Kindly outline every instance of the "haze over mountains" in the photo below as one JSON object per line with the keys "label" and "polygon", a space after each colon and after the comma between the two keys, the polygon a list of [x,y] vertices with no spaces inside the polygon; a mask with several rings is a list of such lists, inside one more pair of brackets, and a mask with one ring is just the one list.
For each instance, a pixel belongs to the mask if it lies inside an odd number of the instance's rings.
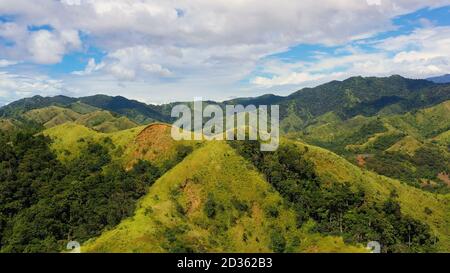
{"label": "haze over mountains", "polygon": [[446,75],[439,76],[428,78],[426,79],[429,80],[436,83],[450,83],[450,74],[446,74]]}

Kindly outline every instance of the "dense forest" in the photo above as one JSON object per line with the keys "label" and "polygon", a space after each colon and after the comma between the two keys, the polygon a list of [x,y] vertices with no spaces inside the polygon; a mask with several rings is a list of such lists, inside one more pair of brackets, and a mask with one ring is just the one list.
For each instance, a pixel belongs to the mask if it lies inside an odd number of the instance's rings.
{"label": "dense forest", "polygon": [[[108,150],[111,143],[106,137],[104,143],[89,143],[79,157],[66,164],[61,164],[49,147],[50,139],[41,135],[34,135],[29,132],[18,132],[10,135],[2,133],[0,137],[0,213],[0,246],[2,252],[57,252],[63,250],[68,240],[84,241],[98,235],[104,230],[115,226],[123,219],[131,215],[135,209],[136,200],[145,194],[148,188],[164,171],[178,162],[168,162],[163,168],[154,166],[147,161],[139,160],[131,170],[127,171],[121,166],[112,162]],[[190,151],[184,151],[177,160],[179,161]]]}
{"label": "dense forest", "polygon": [[[247,160],[249,165],[265,178],[264,182],[282,198],[293,215],[291,225],[299,228],[314,226],[310,231],[321,236],[342,237],[349,246],[359,246],[373,240],[382,243],[382,252],[427,252],[448,250],[448,202],[450,165],[449,134],[450,84],[437,84],[427,81],[392,76],[387,78],[353,77],[343,81],[334,81],[312,88],[305,88],[285,97],[269,95],[253,98],[243,98],[222,102],[205,102],[223,107],[227,104],[280,105],[280,121],[283,143],[276,152],[260,152],[260,143],[249,141],[230,141],[228,148],[233,147],[242,161]],[[161,123],[155,128],[146,131],[152,122],[171,122],[170,110],[174,104],[149,105],[122,97],[96,96],[73,98],[62,96],[25,98],[0,108],[0,252],[59,252],[64,250],[67,242],[73,240],[83,243],[116,228],[122,220],[135,214],[137,201],[152,189],[156,180],[165,178],[183,159],[198,147],[192,144],[176,143],[170,136],[170,125]],[[204,200],[195,192],[196,204],[209,221],[224,229],[228,228],[221,201],[211,191],[215,181],[211,181]],[[174,240],[187,232],[181,225],[162,232],[167,244],[161,248],[168,252],[189,251],[187,240]],[[292,240],[275,229],[268,232],[271,238],[270,249],[276,252],[292,252]],[[314,152],[325,163],[317,168],[305,155],[309,152],[298,148],[301,143],[326,149]],[[251,204],[233,200],[232,205],[241,215],[251,211]],[[332,176],[333,170],[341,167],[346,181],[319,176],[320,170]],[[213,173],[230,167],[216,163],[218,168],[199,171],[205,181]],[[270,219],[278,219],[280,207],[266,208]],[[177,213],[186,218],[186,208],[177,205]],[[327,161],[339,161],[341,165],[326,165]],[[203,156],[217,152],[213,146]],[[236,181],[249,174],[243,171]],[[178,176],[173,176],[170,182],[177,182]],[[378,188],[390,188],[384,192]],[[371,183],[370,188],[361,188]]]}
{"label": "dense forest", "polygon": [[[307,220],[312,219],[317,223],[315,230],[323,233],[343,236],[348,243],[364,243],[373,240],[381,242],[383,252],[425,252],[432,251],[437,238],[432,235],[428,225],[402,214],[396,192],[392,192],[389,198],[379,203],[371,203],[365,197],[364,190],[352,188],[349,183],[328,183],[329,181],[322,180],[315,174],[313,164],[304,158],[303,153],[295,144],[283,144],[276,152],[270,153],[261,152],[257,143],[246,141],[234,141],[230,143],[239,153],[250,161],[266,178],[274,187],[295,209],[297,216],[297,224],[300,228]],[[272,239],[280,246],[275,250],[282,252],[282,240],[276,236]]]}

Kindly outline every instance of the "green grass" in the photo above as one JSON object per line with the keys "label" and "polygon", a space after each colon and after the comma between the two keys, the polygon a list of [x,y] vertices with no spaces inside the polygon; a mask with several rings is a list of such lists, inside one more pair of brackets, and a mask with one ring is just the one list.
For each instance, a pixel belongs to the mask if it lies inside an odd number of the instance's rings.
{"label": "green grass", "polygon": [[442,145],[448,146],[449,144],[450,146],[450,130],[449,130],[440,134],[434,138],[432,139]]}
{"label": "green grass", "polygon": [[0,119],[0,130],[2,131],[9,132],[15,130],[17,127],[11,119]]}
{"label": "green grass", "polygon": [[443,132],[447,131],[450,127],[450,101],[447,101],[432,107],[400,115],[391,116],[385,118],[387,122],[396,128],[418,139],[425,139],[433,137]]}
{"label": "green grass", "polygon": [[[184,160],[162,176],[149,190],[148,194],[139,201],[135,215],[125,220],[115,228],[84,244],[83,251],[90,252],[156,252],[179,251],[184,247],[199,252],[262,252],[271,251],[271,236],[275,230],[286,239],[286,252],[344,252],[365,251],[361,246],[350,246],[345,244],[340,237],[330,237],[310,232],[312,222],[298,230],[295,225],[295,214],[284,202],[281,197],[251,164],[236,154],[234,150],[224,142],[208,142],[197,149]],[[397,192],[403,213],[428,224],[434,234],[439,238],[438,247],[439,251],[450,251],[450,195],[435,194],[423,191],[400,182],[359,168],[337,155],[325,149],[297,142],[299,149],[308,148],[307,157],[314,162],[316,170],[322,180],[334,183],[350,182],[355,188],[362,188],[370,200],[376,202],[385,201],[393,190]],[[174,152],[167,125],[161,124],[140,127],[109,134],[100,133],[77,124],[68,123],[47,130],[43,133],[54,139],[53,147],[60,156],[64,157],[64,149],[71,149],[74,154],[80,151],[83,144],[80,139],[101,142],[108,136],[116,147],[121,147],[122,154],[113,154],[113,158],[126,164],[137,157],[153,160],[148,156],[157,152],[157,159],[171,156]],[[214,217],[207,217],[204,206],[210,198],[216,204]],[[275,208],[278,212],[278,217],[272,217],[269,212]],[[136,141],[145,135],[143,142]],[[142,147],[147,148],[146,153],[142,153]],[[426,213],[426,207],[433,213]]]}
{"label": "green grass", "polygon": [[56,106],[50,106],[48,107],[31,110],[25,113],[23,116],[28,119],[36,122],[43,125],[44,127],[48,128],[56,126],[62,124],[66,122],[70,122],[74,121],[80,117],[81,115],[73,110]]}
{"label": "green grass", "polygon": [[[411,136],[421,141],[434,137],[447,131],[450,127],[450,100],[432,107],[404,114],[378,117],[373,117],[357,116],[347,120],[342,121],[331,112],[317,118],[315,123],[306,128],[299,137],[309,142],[338,142],[344,139],[352,139],[363,126],[375,121],[380,121],[386,129],[386,133],[400,133]],[[370,139],[362,139],[364,144]]]}
{"label": "green grass", "polygon": [[411,136],[406,136],[397,142],[388,149],[386,150],[389,152],[398,152],[413,156],[416,150],[420,148],[420,147],[424,144]]}
{"label": "green grass", "polygon": [[[327,150],[299,142],[296,143],[303,149],[306,145],[308,149],[307,157],[312,160],[315,164],[317,172],[322,179],[334,182],[350,182],[356,187],[361,187],[369,198],[374,201],[382,201],[387,199],[394,189],[398,194],[403,213],[428,224],[434,233],[439,238],[438,247],[440,251],[446,252],[450,251],[450,195],[435,194],[418,189],[407,185],[397,180],[382,176],[366,170],[361,169],[347,161],[343,158]],[[425,207],[431,209],[432,213],[428,215],[425,211]]]}
{"label": "green grass", "polygon": [[[344,244],[341,238],[310,233],[307,227],[297,230],[294,212],[288,208],[281,197],[247,161],[237,155],[235,151],[224,142],[209,142],[203,147],[195,151],[179,164],[159,179],[149,190],[148,194],[140,200],[134,216],[124,221],[112,230],[104,232],[100,237],[89,241],[82,248],[82,252],[164,252],[190,249],[197,252],[272,252],[272,237],[279,235],[286,241],[285,251],[294,252],[302,251],[309,252],[357,252],[366,251],[360,246],[349,246]],[[213,216],[208,217],[205,206],[214,208]],[[276,215],[268,213],[274,210]]]}
{"label": "green grass", "polygon": [[31,110],[23,114],[24,118],[38,123],[42,125],[46,128],[50,128],[69,122],[74,122],[103,133],[109,133],[132,128],[138,126],[137,124],[126,117],[116,117],[111,112],[102,110],[96,110],[92,106],[91,108],[79,103],[70,105],[74,108],[64,108],[56,106],[52,106]]}
{"label": "green grass", "polygon": [[101,109],[98,108],[81,102],[76,102],[71,104],[70,104],[69,108],[76,112],[80,114],[85,114],[90,113]]}
{"label": "green grass", "polygon": [[[113,159],[129,169],[140,159],[150,161],[156,166],[163,167],[171,161],[175,161],[181,146],[188,146],[195,150],[199,143],[194,141],[176,141],[171,138],[170,133],[170,126],[166,124],[157,123],[146,126],[141,126],[110,133],[102,133],[76,123],[67,123],[51,128],[44,130],[43,134],[50,137],[53,141],[51,146],[61,161],[66,162],[79,156],[84,147],[90,142],[109,145],[110,154]],[[107,144],[108,139],[111,139],[111,144]]]}
{"label": "green grass", "polygon": [[139,126],[134,122],[125,117],[115,117],[108,111],[101,111],[97,111],[85,114],[79,118],[75,121],[77,123],[93,129],[100,132],[109,133],[127,129]]}
{"label": "green grass", "polygon": [[104,143],[107,138],[111,139],[114,147],[111,152],[113,159],[119,160],[123,160],[125,157],[126,150],[129,145],[145,126],[142,126],[112,133],[102,133],[86,127],[82,125],[74,123],[66,123],[61,125],[47,129],[42,133],[45,135],[50,137],[53,141],[51,146],[60,160],[65,161],[71,160],[79,156],[80,151],[90,142]]}

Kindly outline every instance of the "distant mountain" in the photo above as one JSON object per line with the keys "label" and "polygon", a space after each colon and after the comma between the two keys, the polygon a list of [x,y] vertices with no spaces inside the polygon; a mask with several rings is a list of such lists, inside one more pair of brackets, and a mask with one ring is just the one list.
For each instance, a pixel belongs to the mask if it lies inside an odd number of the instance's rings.
{"label": "distant mountain", "polygon": [[94,95],[96,96],[83,97],[79,99],[80,102],[99,108],[117,113],[126,116],[137,123],[144,124],[150,123],[156,121],[167,121],[171,119],[169,117],[163,114],[160,106],[152,105],[148,105],[144,103],[134,100],[130,100],[124,97],[120,96],[113,97],[105,95]]}
{"label": "distant mountain", "polygon": [[103,95],[97,95],[88,97],[74,98],[63,96],[48,97],[36,96],[19,100],[0,108],[0,117],[7,118],[18,118],[23,114],[31,110],[52,106],[56,106],[64,108],[70,108],[76,112],[84,114],[97,110],[105,110],[125,116],[134,122],[141,124],[145,124],[157,121],[167,121],[168,117],[161,113],[162,111],[159,106],[145,104],[134,100],[130,100],[120,96],[114,97]]}
{"label": "distant mountain", "polygon": [[[398,179],[414,186],[437,192],[450,193],[450,187],[438,177],[450,172],[450,152],[449,148],[450,142],[448,137],[450,128],[450,100],[437,105],[403,114],[385,115],[379,115],[372,117],[357,116],[346,120],[341,119],[333,113],[329,113],[317,118],[306,128],[298,132],[290,134],[292,138],[301,139],[307,142],[333,151],[345,157],[361,167],[369,169],[383,175]],[[433,181],[433,183],[424,183],[424,181]]]}
{"label": "distant mountain", "polygon": [[435,83],[450,83],[450,74],[448,74],[444,75],[435,77],[428,78],[426,79]]}
{"label": "distant mountain", "polygon": [[[385,78],[354,77],[343,81],[335,81],[313,88],[305,88],[285,97],[270,94],[254,98],[240,98],[218,103],[211,101],[203,103],[224,106],[228,104],[280,104],[283,132],[278,151],[261,153],[259,143],[252,141],[176,141],[172,138],[170,125],[154,120],[170,121],[170,110],[175,103],[157,106],[117,97],[102,95],[79,98],[61,96],[46,98],[38,96],[21,100],[0,109],[0,252],[64,252],[67,238],[82,243],[82,252],[362,252],[368,241],[380,241],[383,252],[448,252],[450,248],[449,214],[450,194],[450,84],[438,84],[425,80],[414,80],[394,76]],[[15,135],[15,127],[25,131]],[[154,124],[138,126],[137,122]]]}
{"label": "distant mountain", "polygon": [[[414,80],[395,75],[390,77],[381,78],[373,77],[353,77],[343,81],[334,81],[312,88],[304,88],[286,97],[269,94],[252,98],[241,98],[220,102],[208,101],[204,104],[217,104],[223,107],[227,104],[260,105],[279,104],[280,108],[281,123],[283,131],[288,132],[300,130],[309,125],[315,118],[330,112],[334,113],[344,120],[358,115],[373,116],[379,113],[388,114],[397,114],[434,105],[450,99],[450,84],[439,84],[426,80]],[[122,115],[139,124],[146,124],[156,121],[169,122],[174,120],[170,117],[171,107],[177,103],[161,105],[149,105],[119,96],[113,97],[105,95],[96,95],[87,97],[73,98],[63,96],[47,97],[36,96],[31,98],[22,99],[0,108],[0,117],[7,118],[15,117],[28,111],[53,105],[72,109],[77,112],[83,111],[88,112],[100,109],[105,110]],[[192,102],[187,102],[188,106],[193,107]]]}

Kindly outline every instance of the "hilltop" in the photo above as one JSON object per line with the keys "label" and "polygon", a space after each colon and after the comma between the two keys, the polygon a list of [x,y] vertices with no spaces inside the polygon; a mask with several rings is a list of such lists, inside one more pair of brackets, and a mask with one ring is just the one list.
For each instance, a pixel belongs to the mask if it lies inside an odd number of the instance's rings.
{"label": "hilltop", "polygon": [[[376,171],[380,174],[399,179],[417,187],[440,192],[448,192],[448,184],[439,178],[440,174],[446,174],[450,172],[450,154],[448,150],[450,143],[447,137],[450,126],[450,100],[431,107],[412,111],[404,114],[386,115],[380,115],[373,117],[366,117],[361,115],[348,119],[341,119],[333,111],[319,117],[310,125],[302,131],[290,134],[290,138],[303,140],[309,143],[329,149],[343,156],[361,167]],[[423,181],[433,181],[431,184]]]}
{"label": "hilltop", "polygon": [[[439,84],[426,80],[409,79],[396,75],[389,77],[380,78],[374,77],[352,77],[343,81],[334,81],[312,88],[305,88],[297,91],[286,97],[268,94],[263,96],[251,98],[241,98],[220,102],[208,101],[204,104],[216,104],[223,107],[228,104],[238,104],[247,105],[252,104],[256,106],[274,104],[280,105],[280,113],[282,129],[286,132],[294,132],[305,128],[318,117],[330,112],[334,113],[343,119],[348,119],[358,115],[373,116],[383,113],[398,114],[434,105],[450,99],[450,84]],[[90,108],[101,109],[122,115],[139,124],[148,124],[155,121],[166,122],[174,121],[169,112],[175,103],[160,105],[151,105],[117,96],[113,97],[105,95],[96,95],[88,97],[72,98],[64,96],[46,97],[37,96],[30,98],[22,99],[0,108],[0,117],[7,118],[16,118],[27,111],[52,106],[58,106],[74,110]],[[192,108],[192,102],[180,102],[188,105]]]}
{"label": "hilltop", "polygon": [[[163,252],[184,251],[207,252],[253,252],[280,251],[274,248],[274,241],[282,240],[283,251],[294,252],[365,251],[357,244],[346,244],[339,238],[317,233],[314,222],[308,222],[299,227],[292,204],[282,197],[274,187],[252,165],[238,154],[226,142],[209,142],[189,156],[159,179],[149,190],[145,197],[139,201],[133,217],[125,220],[117,227],[86,243],[82,250],[89,252]],[[323,149],[295,141],[294,146],[301,151],[307,151],[304,155],[307,160],[313,162],[315,171],[321,180],[332,185],[348,183],[353,190],[360,190],[364,192],[367,205],[372,206],[389,199],[395,191],[403,214],[430,226],[432,235],[439,237],[436,247],[441,251],[447,251],[450,246],[450,235],[447,227],[450,223],[449,207],[449,196],[439,196],[424,192],[404,184],[396,180],[383,177],[371,172],[362,170],[337,155]],[[291,145],[291,140],[282,145]],[[277,240],[274,230],[280,236]]]}
{"label": "hilltop", "polygon": [[170,135],[170,109],[175,103],[157,106],[117,97],[102,95],[79,98],[60,96],[27,98],[0,108],[0,145],[5,148],[0,152],[0,251],[11,252],[61,251],[67,238],[83,242],[83,251],[93,252],[366,252],[365,246],[371,239],[381,242],[383,252],[448,252],[450,248],[450,179],[450,85],[393,76],[387,78],[353,77],[343,81],[335,81],[313,88],[305,88],[285,97],[270,95],[253,98],[240,98],[219,103],[208,101],[203,104],[217,104],[223,108],[227,104],[280,104],[282,139],[278,151],[264,153],[259,150],[259,143],[252,141],[174,141]]}
{"label": "hilltop", "polygon": [[309,252],[324,251],[342,252],[365,251],[362,247],[346,246],[340,238],[324,237],[317,234],[311,234],[296,228],[295,214],[270,184],[230,147],[225,142],[210,142],[193,153],[158,180],[150,189],[146,196],[140,200],[134,216],[124,221],[113,230],[105,232],[98,238],[89,242],[81,248],[83,252],[176,252],[183,251],[206,252],[259,252],[286,251],[290,252],[305,251]]}

